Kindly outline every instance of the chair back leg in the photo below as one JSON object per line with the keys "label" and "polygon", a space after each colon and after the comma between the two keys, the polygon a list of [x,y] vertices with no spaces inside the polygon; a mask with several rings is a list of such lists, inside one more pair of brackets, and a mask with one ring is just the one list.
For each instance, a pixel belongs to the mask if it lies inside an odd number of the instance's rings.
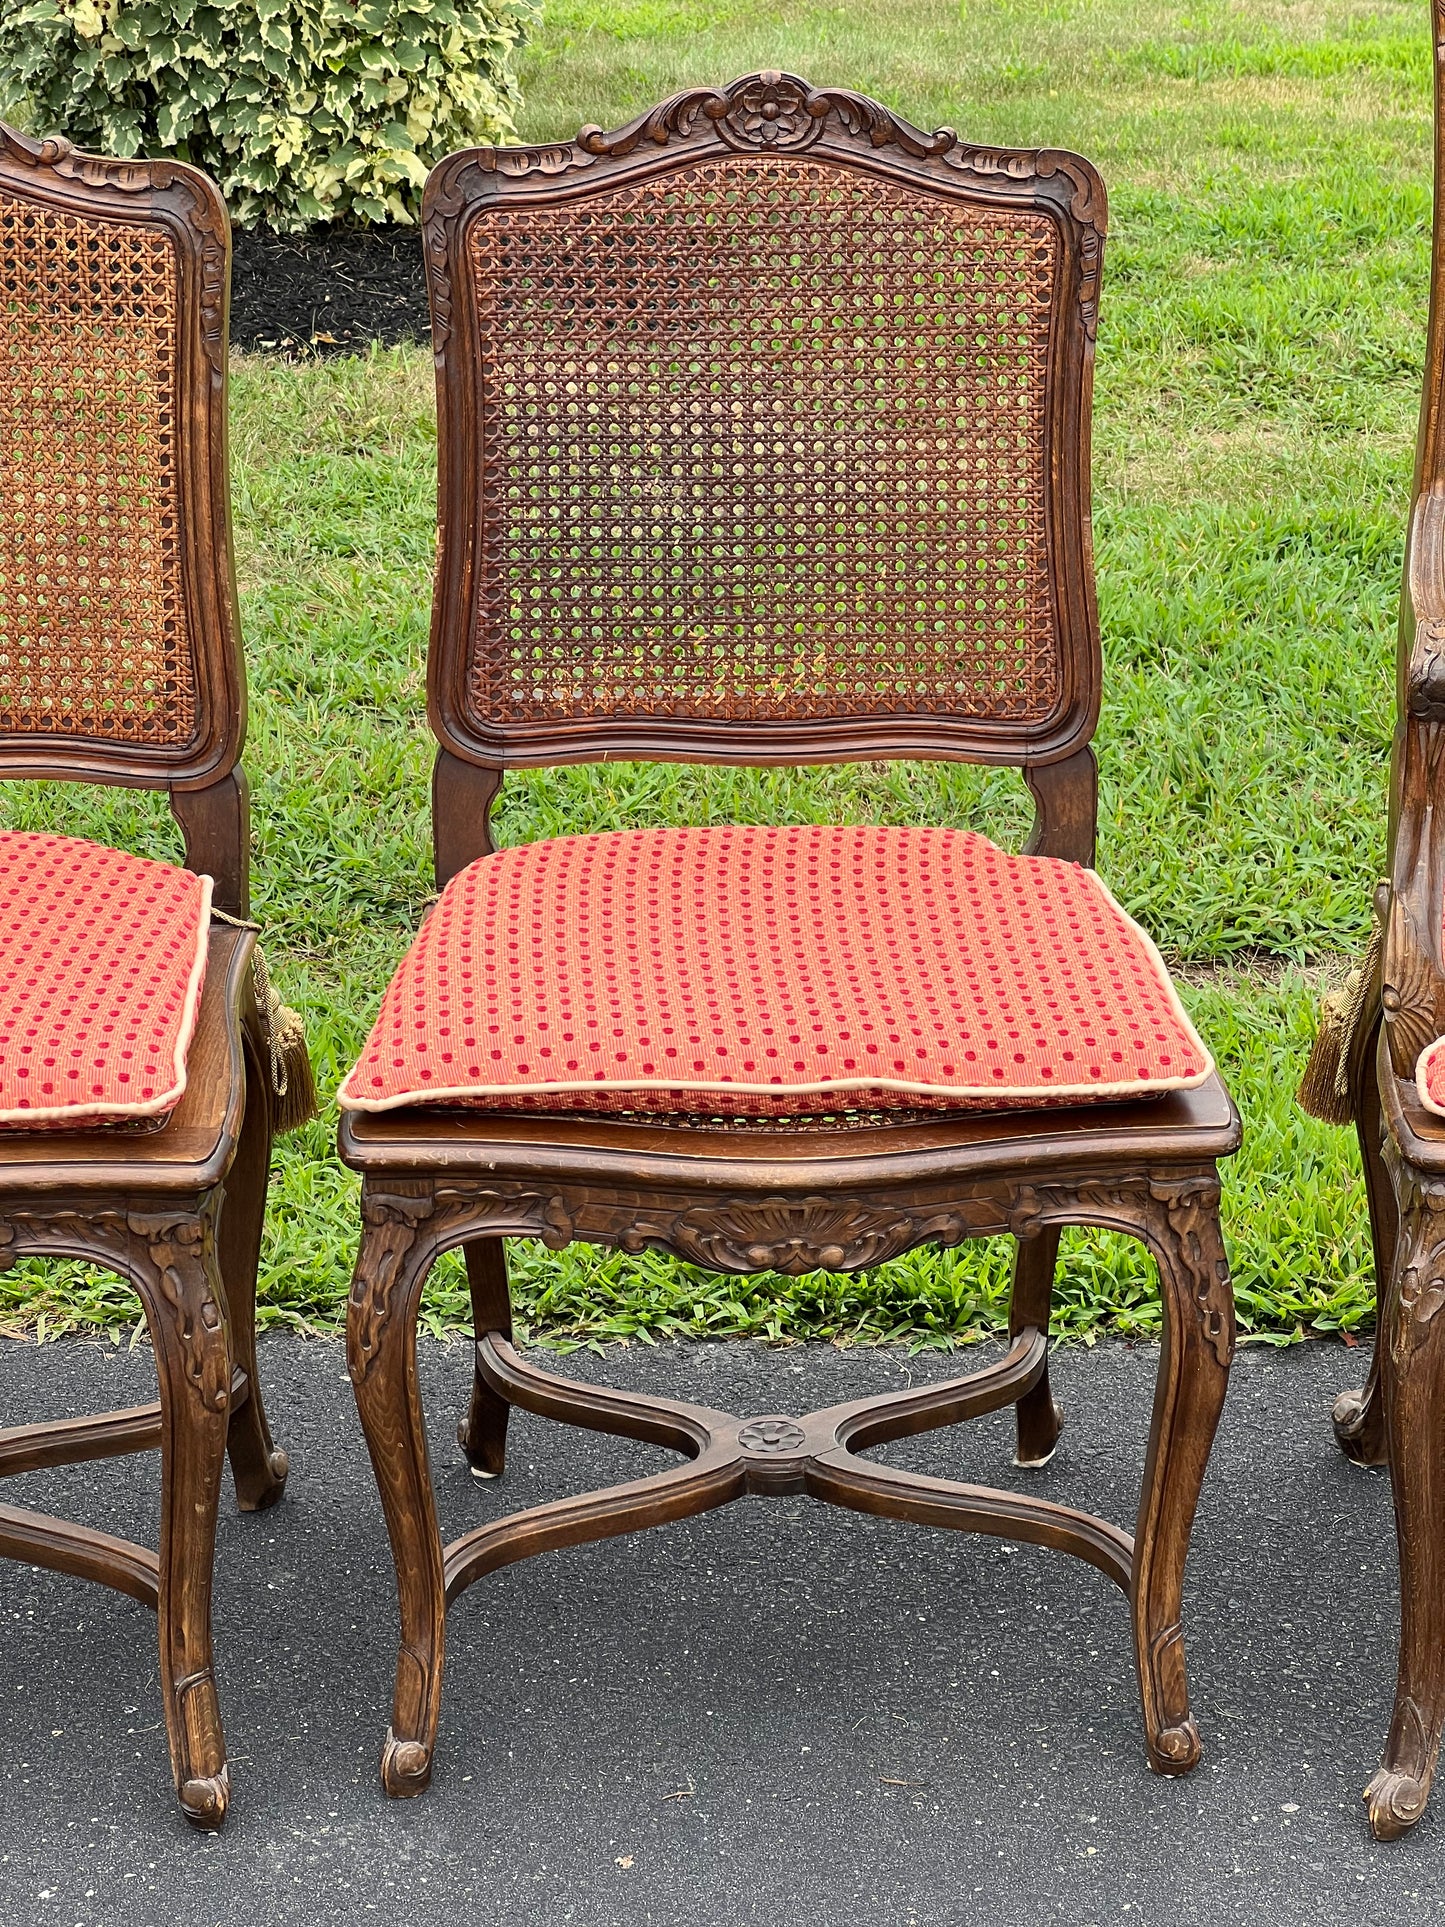
{"label": "chair back leg", "polygon": [[1445,1201],[1438,1186],[1395,1154],[1390,1159],[1400,1211],[1399,1242],[1377,1319],[1376,1355],[1387,1453],[1391,1471],[1400,1573],[1401,1627],[1395,1704],[1383,1761],[1364,1794],[1373,1833],[1380,1839],[1398,1838],[1422,1816],[1433,1779],[1445,1717],[1445,1316]]}
{"label": "chair back leg", "polygon": [[[481,1238],[468,1241],[464,1249],[472,1302],[475,1341],[478,1345],[490,1333],[499,1333],[509,1341],[512,1335],[511,1310],[504,1239]],[[457,1439],[476,1479],[487,1480],[500,1476],[504,1470],[509,1406],[488,1384],[477,1361],[468,1412],[458,1427]]]}
{"label": "chair back leg", "polygon": [[[1010,1306],[1009,1332],[1012,1339],[1029,1327],[1048,1334],[1061,1228],[1047,1225],[1031,1237],[1017,1240]],[[1063,1428],[1063,1412],[1053,1397],[1046,1364],[1036,1385],[1016,1405],[1016,1447],[1014,1463],[1022,1467],[1041,1467],[1052,1457]]]}
{"label": "chair back leg", "polygon": [[239,1508],[244,1512],[264,1510],[281,1498],[289,1468],[287,1455],[273,1444],[264,1406],[256,1360],[256,1286],[271,1155],[270,1090],[266,1064],[255,1039],[248,1029],[245,1050],[247,1093],[244,1121],[237,1151],[227,1178],[217,1238],[219,1269],[224,1286],[232,1360],[243,1376],[234,1389],[227,1443]]}
{"label": "chair back leg", "polygon": [[[1376,1063],[1382,1011],[1376,994],[1374,1021],[1361,1026],[1365,1038],[1350,1066],[1351,1098],[1368,1204],[1376,1281],[1377,1333],[1398,1243],[1399,1217],[1394,1191],[1383,1157],[1384,1128]],[[1331,1415],[1336,1439],[1345,1455],[1359,1465],[1380,1465],[1388,1458],[1381,1372],[1381,1344],[1378,1337],[1365,1387],[1342,1392]]]}

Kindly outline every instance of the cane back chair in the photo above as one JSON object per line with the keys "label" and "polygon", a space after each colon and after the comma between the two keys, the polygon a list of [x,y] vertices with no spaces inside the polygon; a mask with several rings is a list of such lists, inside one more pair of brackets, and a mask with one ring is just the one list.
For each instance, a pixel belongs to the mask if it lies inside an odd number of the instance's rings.
{"label": "cane back chair", "polygon": [[[1345,1453],[1360,1464],[1389,1463],[1393,1487],[1402,1610],[1396,1699],[1383,1760],[1364,1793],[1374,1834],[1397,1838],[1421,1818],[1434,1776],[1445,1717],[1445,1318],[1445,1151],[1445,823],[1445,281],[1445,14],[1431,10],[1435,42],[1434,205],[1431,291],[1422,399],[1400,608],[1387,868],[1375,895],[1375,933],[1337,1041],[1339,1106],[1334,1122],[1353,1116],[1360,1141],[1379,1294],[1375,1350],[1366,1387],[1343,1394],[1335,1406],[1334,1431]],[[1331,1110],[1302,1093],[1311,1109],[1329,1117]]]}
{"label": "cane back chair", "polygon": [[0,1431],[0,1474],[161,1449],[160,1552],[28,1510],[0,1506],[0,1553],[112,1586],[157,1610],[164,1714],[179,1804],[199,1827],[221,1824],[229,1782],[212,1665],[210,1613],[214,1535],[223,1461],[228,1449],[241,1509],[266,1508],[281,1495],[288,1465],[269,1434],[255,1367],[254,1296],[275,1107],[266,1006],[258,1005],[248,913],[248,795],[239,762],[246,700],[231,556],[226,417],[229,221],[216,187],[189,166],[96,158],[0,129],[0,777],[79,780],[165,790],[185,840],[186,870],[65,837],[1,834],[0,1263],[38,1254],[95,1262],[124,1276],[138,1291],[155,1349],[159,1401],[132,1410]]}
{"label": "cane back chair", "polygon": [[[1238,1145],[1238,1119],[1151,946],[1093,879],[1099,657],[1088,522],[1088,422],[1105,193],[1092,167],[1064,152],[997,152],[912,128],[869,99],[770,72],[677,95],[617,134],[587,127],[571,144],[458,153],[432,173],[424,215],[440,410],[440,542],[429,675],[438,902],[388,992],[369,1044],[342,1087],[341,1154],[363,1177],[363,1227],[349,1314],[349,1362],[396,1557],[402,1636],[382,1780],[394,1796],[426,1787],[435,1745],[447,1605],[479,1576],[529,1554],[685,1517],[747,1494],[801,1493],[859,1510],[1057,1546],[1107,1572],[1131,1597],[1149,1758],[1165,1774],[1196,1764],[1181,1635],[1181,1580],[1193,1514],[1233,1350],[1232,1294],[1218,1225],[1216,1160]],[[917,1245],[1006,1233],[1019,1240],[1007,1355],[950,1383],[809,1414],[748,1417],[583,1385],[540,1370],[512,1347],[504,1238],[656,1248],[723,1272],[859,1270]],[[655,830],[492,851],[487,815],[506,768],[620,757],[763,765],[904,756],[1021,765],[1037,811],[1027,855],[939,830]],[[1039,1498],[912,1475],[855,1455],[865,1448],[1013,1403],[1021,1464],[1047,1460],[1062,1423],[1047,1386],[1046,1333],[1060,1226],[1085,1222],[1132,1232],[1157,1256],[1166,1338],[1137,1534]],[[464,1249],[476,1321],[476,1381],[458,1439],[479,1476],[501,1474],[509,1405],[676,1449],[690,1461],[653,1477],[516,1515],[440,1543],[414,1368],[419,1291],[438,1252]]]}

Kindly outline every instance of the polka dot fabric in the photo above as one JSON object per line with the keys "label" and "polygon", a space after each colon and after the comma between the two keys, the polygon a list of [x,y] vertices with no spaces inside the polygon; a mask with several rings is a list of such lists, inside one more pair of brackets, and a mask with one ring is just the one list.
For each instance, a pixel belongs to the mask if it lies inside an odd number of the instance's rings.
{"label": "polka dot fabric", "polygon": [[1437,1040],[1426,1047],[1417,1061],[1415,1077],[1418,1095],[1424,1108],[1445,1118],[1445,1038]]}
{"label": "polka dot fabric", "polygon": [[769,1116],[847,1109],[996,1109],[1147,1095],[1201,1084],[1213,1069],[1153,946],[1088,869],[1052,859],[1009,855],[978,835],[928,828],[665,828],[559,839],[503,851],[472,864],[449,883],[389,986],[369,1042],[339,1093],[342,1107],[356,1112],[463,1102],[506,1108]]}
{"label": "polka dot fabric", "polygon": [[195,1025],[207,957],[211,879],[74,838],[0,831],[0,1127],[52,1128],[165,1117],[184,1091],[186,1054]]}

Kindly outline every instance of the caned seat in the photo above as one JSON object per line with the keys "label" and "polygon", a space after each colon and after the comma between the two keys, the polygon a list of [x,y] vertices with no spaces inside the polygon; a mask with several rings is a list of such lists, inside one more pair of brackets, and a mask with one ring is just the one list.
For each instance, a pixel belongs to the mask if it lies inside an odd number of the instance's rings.
{"label": "caned seat", "polygon": [[226,441],[228,221],[217,189],[189,166],[80,156],[60,137],[37,142],[0,126],[0,776],[99,781],[166,790],[185,842],[185,868],[64,836],[0,831],[0,1255],[78,1258],[117,1271],[137,1288],[155,1348],[159,1401],[135,1410],[0,1430],[0,1476],[157,1447],[162,1458],[159,1552],[14,1506],[0,1506],[0,1554],[112,1585],[157,1610],[163,1709],[176,1791],[186,1817],[205,1829],[222,1823],[230,1788],[211,1651],[211,1571],[222,1468],[228,1450],[241,1509],[265,1508],[281,1496],[288,1464],[271,1440],[255,1370],[255,1285],[283,1044],[247,917],[249,826],[240,754],[246,708],[231,556]]}
{"label": "caned seat", "polygon": [[[1129,1594],[1150,1764],[1183,1773],[1200,1757],[1183,1662],[1182,1583],[1191,1523],[1233,1351],[1233,1301],[1218,1219],[1217,1160],[1238,1147],[1239,1119],[1150,942],[1093,874],[1100,664],[1088,518],[1088,420],[1105,207],[1089,163],[1060,151],[996,151],[918,129],[864,97],[766,73],[681,93],[614,134],[584,127],[574,142],[453,155],[431,174],[424,217],[440,415],[439,547],[428,676],[438,901],[384,996],[373,1032],[342,1088],[341,1153],[362,1175],[362,1233],[348,1318],[349,1363],[395,1554],[402,1632],[382,1781],[394,1796],[424,1789],[435,1752],[447,1606],[499,1564],[758,1496],[805,1495],[866,1512],[1033,1540],[1091,1561]],[[576,1383],[530,1362],[512,1347],[504,1239],[582,1240],[739,1273],[863,1270],[913,1247],[1000,1234],[1018,1240],[1008,1350],[951,1383],[806,1414],[751,1417]],[[1099,1224],[1140,1237],[1158,1259],[1165,1315],[1159,1386],[1135,1533],[1035,1495],[922,1477],[859,1455],[865,1448],[1012,1403],[1022,1466],[1050,1457],[1062,1424],[1046,1378],[1050,1293],[1062,1225]],[[507,768],[627,757],[758,765],[897,757],[958,758],[1020,767],[1037,809],[1025,854],[940,825],[630,829],[493,851],[488,816]],[[685,1462],[652,1477],[496,1520],[441,1544],[414,1359],[421,1286],[437,1253],[459,1245],[465,1251],[477,1333],[476,1377],[458,1440],[479,1477],[502,1475],[509,1406],[675,1448]]]}

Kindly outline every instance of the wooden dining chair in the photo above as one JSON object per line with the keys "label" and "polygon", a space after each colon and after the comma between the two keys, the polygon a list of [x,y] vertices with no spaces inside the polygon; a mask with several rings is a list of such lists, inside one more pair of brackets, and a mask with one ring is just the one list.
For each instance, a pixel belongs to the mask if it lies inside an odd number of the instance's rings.
{"label": "wooden dining chair", "polygon": [[[438,899],[385,995],[374,1031],[341,1090],[341,1155],[362,1174],[362,1233],[349,1312],[349,1362],[395,1555],[402,1633],[382,1780],[394,1796],[423,1790],[432,1772],[448,1604],[481,1575],[531,1554],[679,1519],[742,1497],[802,1494],[857,1510],[1054,1546],[1089,1561],[1130,1597],[1150,1764],[1182,1774],[1200,1757],[1184,1666],[1181,1581],[1197,1496],[1225,1390],[1235,1331],[1215,1163],[1239,1144],[1239,1120],[1150,943],[1093,875],[1100,664],[1089,528],[1088,417],[1106,197],[1092,166],[1061,151],[998,151],[915,129],[861,96],[765,73],[677,95],[617,133],[586,127],[572,143],[457,153],[433,171],[423,214],[440,406],[440,539],[429,672]],[[962,1378],[803,1414],[748,1415],[608,1390],[545,1371],[511,1344],[505,1237],[654,1249],[723,1273],[859,1271],[917,1246],[1007,1234],[1018,1241],[1008,1350]],[[1165,1336],[1137,1533],[1033,1496],[915,1475],[865,1455],[870,1447],[1013,1404],[1022,1465],[1048,1460],[1060,1432],[1045,1357],[1060,1227],[1101,1225],[1139,1237],[1158,1259]],[[1026,855],[944,828],[718,826],[582,835],[493,852],[488,817],[505,769],[621,757],[777,766],[900,756],[1018,765],[1037,805]],[[520,1513],[440,1542],[414,1359],[421,1285],[438,1252],[464,1249],[477,1327],[475,1383],[459,1442],[479,1476],[502,1474],[509,1406],[676,1449],[685,1462],[655,1476]]]}
{"label": "wooden dining chair", "polygon": [[[1445,1317],[1445,1130],[1445,674],[1445,15],[1434,11],[1435,181],[1431,289],[1425,368],[1400,610],[1386,874],[1375,895],[1376,934],[1361,970],[1321,1040],[1301,1099],[1318,1114],[1357,1124],[1369,1208],[1379,1297],[1375,1349],[1366,1387],[1342,1394],[1333,1413],[1336,1436],[1347,1455],[1361,1464],[1389,1463],[1400,1565],[1401,1623],[1396,1699],[1382,1764],[1364,1792],[1372,1830],[1381,1839],[1399,1837],[1421,1817],[1428,1799],[1445,1722]],[[1334,1087],[1319,1071],[1334,1057]]]}
{"label": "wooden dining chair", "polygon": [[228,1449],[241,1509],[269,1507],[285,1486],[287,1458],[272,1444],[255,1369],[254,1298],[282,1044],[248,919],[248,794],[239,762],[246,699],[231,555],[226,419],[229,228],[218,190],[189,166],[96,158],[0,127],[0,775],[165,789],[185,840],[185,870],[69,836],[0,832],[0,1265],[30,1254],[83,1260],[122,1274],[138,1291],[154,1346],[160,1399],[136,1409],[0,1431],[0,1475],[160,1448],[160,1552],[33,1511],[0,1505],[0,1554],[113,1586],[157,1610],[163,1703],[175,1786],[185,1816],[205,1829],[220,1825],[229,1799],[226,1757],[212,1666],[212,1560],[223,1459]]}

